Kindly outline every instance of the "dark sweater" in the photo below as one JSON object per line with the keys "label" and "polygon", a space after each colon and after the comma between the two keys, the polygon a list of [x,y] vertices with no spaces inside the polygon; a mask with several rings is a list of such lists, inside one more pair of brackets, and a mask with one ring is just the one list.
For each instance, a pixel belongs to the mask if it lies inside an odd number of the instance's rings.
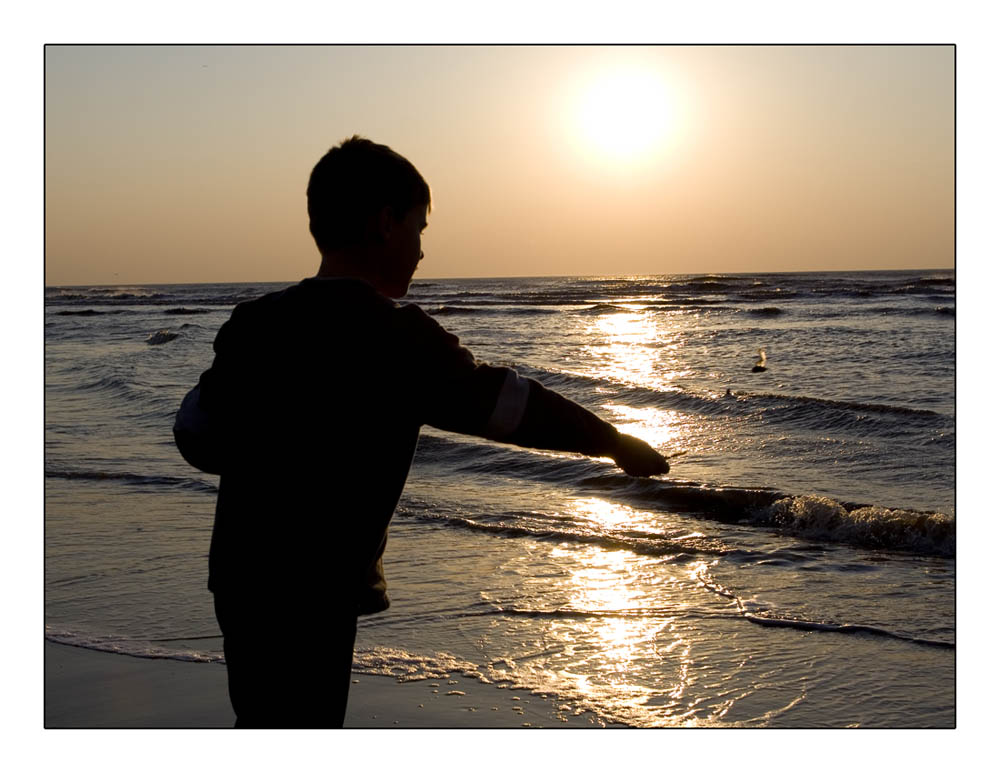
{"label": "dark sweater", "polygon": [[237,306],[215,339],[215,360],[183,403],[173,432],[184,458],[202,470],[221,476],[209,561],[209,588],[215,592],[314,592],[356,604],[359,614],[380,611],[389,606],[381,566],[388,525],[403,488],[422,424],[529,447],[611,456],[618,440],[617,430],[587,410],[511,370],[480,363],[433,319],[414,305],[398,305],[358,279],[307,279],[292,287]]}

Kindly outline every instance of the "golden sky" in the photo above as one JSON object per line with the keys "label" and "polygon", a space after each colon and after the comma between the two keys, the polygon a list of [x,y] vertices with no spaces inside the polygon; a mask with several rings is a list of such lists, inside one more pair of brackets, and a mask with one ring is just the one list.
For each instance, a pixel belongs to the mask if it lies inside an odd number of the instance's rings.
{"label": "golden sky", "polygon": [[431,185],[434,203],[418,277],[631,274],[930,268],[954,266],[954,49],[950,46],[542,46],[538,47],[318,46],[47,46],[45,58],[46,285],[295,280],[315,273],[319,257],[307,230],[305,187],[310,168],[329,147],[355,132],[387,144],[413,161]]}

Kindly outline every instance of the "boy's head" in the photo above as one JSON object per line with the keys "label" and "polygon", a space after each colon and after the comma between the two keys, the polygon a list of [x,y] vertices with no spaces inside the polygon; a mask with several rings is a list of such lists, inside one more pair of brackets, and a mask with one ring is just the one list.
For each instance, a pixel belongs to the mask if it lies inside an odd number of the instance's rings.
{"label": "boy's head", "polygon": [[431,199],[429,186],[411,162],[387,147],[356,135],[329,150],[312,170],[307,190],[307,198],[311,232],[321,253],[361,247],[378,236],[378,216],[388,207],[399,222],[419,206],[425,213],[430,210]]}

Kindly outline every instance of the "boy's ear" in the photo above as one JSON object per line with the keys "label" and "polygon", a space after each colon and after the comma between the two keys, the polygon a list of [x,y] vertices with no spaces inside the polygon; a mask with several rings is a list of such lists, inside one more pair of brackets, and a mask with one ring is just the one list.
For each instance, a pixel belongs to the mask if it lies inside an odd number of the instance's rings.
{"label": "boy's ear", "polygon": [[377,218],[377,225],[378,233],[381,239],[386,240],[389,238],[394,224],[394,215],[391,207],[385,206],[379,212]]}

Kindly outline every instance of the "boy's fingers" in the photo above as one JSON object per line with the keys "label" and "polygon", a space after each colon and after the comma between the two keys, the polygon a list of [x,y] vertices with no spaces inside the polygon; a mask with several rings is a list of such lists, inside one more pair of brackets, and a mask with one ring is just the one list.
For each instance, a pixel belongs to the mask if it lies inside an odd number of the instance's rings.
{"label": "boy's fingers", "polygon": [[642,440],[628,435],[623,435],[620,444],[619,451],[615,458],[616,463],[628,474],[634,476],[646,477],[669,472],[669,464],[663,456]]}

